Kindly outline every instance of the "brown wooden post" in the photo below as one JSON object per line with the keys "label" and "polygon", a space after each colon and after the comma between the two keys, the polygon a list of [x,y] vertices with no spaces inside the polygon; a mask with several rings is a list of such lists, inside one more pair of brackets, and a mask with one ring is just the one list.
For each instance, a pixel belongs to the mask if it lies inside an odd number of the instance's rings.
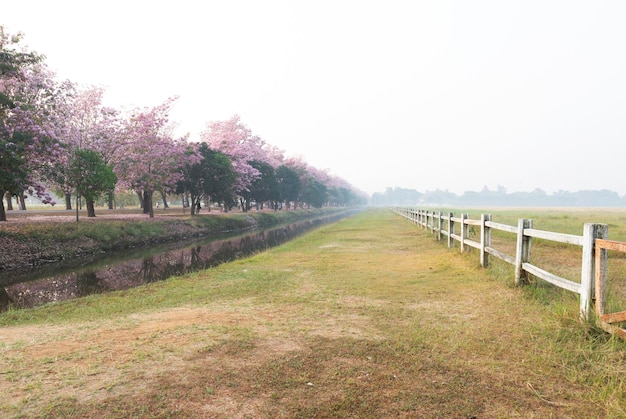
{"label": "brown wooden post", "polygon": [[595,310],[598,317],[605,315],[606,284],[607,262],[608,249],[596,247],[595,252]]}

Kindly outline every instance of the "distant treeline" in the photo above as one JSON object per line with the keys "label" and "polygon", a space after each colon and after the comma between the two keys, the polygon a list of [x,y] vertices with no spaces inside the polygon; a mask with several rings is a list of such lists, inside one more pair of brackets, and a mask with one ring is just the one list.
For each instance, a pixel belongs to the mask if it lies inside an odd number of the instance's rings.
{"label": "distant treeline", "polygon": [[541,189],[536,189],[531,192],[514,192],[508,193],[504,187],[499,187],[495,190],[490,190],[486,187],[479,192],[467,191],[460,195],[444,190],[439,190],[420,192],[414,189],[396,188],[389,188],[384,192],[372,194],[371,205],[387,206],[435,205],[458,206],[498,206],[521,207],[535,207],[539,206],[552,207],[617,207],[626,206],[626,196],[619,196],[617,192],[609,190],[583,190],[575,192],[561,190],[552,194],[547,193]]}

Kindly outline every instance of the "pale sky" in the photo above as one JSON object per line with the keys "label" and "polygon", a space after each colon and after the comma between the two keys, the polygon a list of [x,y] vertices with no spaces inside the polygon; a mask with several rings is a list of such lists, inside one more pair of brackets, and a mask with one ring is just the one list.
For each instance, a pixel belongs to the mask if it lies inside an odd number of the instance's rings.
{"label": "pale sky", "polygon": [[189,132],[191,141],[197,141],[207,122],[227,119],[236,114],[257,135],[291,155],[302,156],[307,163],[341,177],[367,193],[382,192],[388,187],[412,188],[422,192],[438,189],[459,193],[503,186],[509,191],[610,189],[626,195],[626,182],[623,178],[626,154],[626,1],[549,1],[336,0],[120,1],[21,0],[4,2],[0,9],[0,23],[11,33],[23,31],[27,47],[44,55],[58,79],[106,87],[106,103],[119,109],[158,105],[171,95],[181,96],[170,117],[179,124],[180,133]]}

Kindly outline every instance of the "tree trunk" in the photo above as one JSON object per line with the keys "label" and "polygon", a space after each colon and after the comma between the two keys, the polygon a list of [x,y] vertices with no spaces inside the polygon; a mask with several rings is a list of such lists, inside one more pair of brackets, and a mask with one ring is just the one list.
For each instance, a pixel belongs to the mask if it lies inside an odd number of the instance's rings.
{"label": "tree trunk", "polygon": [[71,197],[71,193],[66,193],[68,192],[64,193],[65,198],[65,202],[66,210],[71,210],[72,208]]}
{"label": "tree trunk", "polygon": [[143,211],[143,214],[149,214],[151,209],[152,201],[152,194],[145,190],[144,189],[143,193],[141,206]]}
{"label": "tree trunk", "polygon": [[[139,204],[141,209],[144,209],[144,199],[145,201],[144,195],[144,191],[135,191],[137,195],[139,200]],[[144,212],[145,214],[145,211]]]}
{"label": "tree trunk", "polygon": [[4,202],[1,198],[0,200],[0,222],[5,221],[7,221],[7,219],[4,204]]}
{"label": "tree trunk", "polygon": [[143,203],[144,207],[143,212],[144,210],[144,214],[148,213],[150,218],[154,218],[153,199],[153,192],[151,191],[144,191],[144,201]]}
{"label": "tree trunk", "polygon": [[163,191],[160,192],[163,202],[163,208],[165,209],[169,208],[167,201],[167,197],[165,192]]}
{"label": "tree trunk", "polygon": [[80,197],[77,193],[76,200],[75,211],[76,221],[78,224],[79,220],[79,203]]}
{"label": "tree trunk", "polygon": [[87,216],[90,217],[96,217],[95,212],[95,205],[94,200],[90,199],[87,199],[86,202],[87,212]]}
{"label": "tree trunk", "polygon": [[7,201],[7,205],[6,209],[9,210],[13,210],[12,200],[12,196],[11,196],[10,192],[6,192],[4,195]]}
{"label": "tree trunk", "polygon": [[108,202],[108,209],[110,210],[114,209],[114,192],[112,191],[111,190],[108,194],[107,200]]}
{"label": "tree trunk", "polygon": [[192,216],[196,214],[196,202],[197,198],[192,194],[191,195],[191,199],[190,204],[191,202],[190,209],[190,215],[192,215]]}
{"label": "tree trunk", "polygon": [[26,210],[27,208],[26,209],[25,195],[22,193],[20,193],[19,197],[20,205],[20,209],[22,210]]}

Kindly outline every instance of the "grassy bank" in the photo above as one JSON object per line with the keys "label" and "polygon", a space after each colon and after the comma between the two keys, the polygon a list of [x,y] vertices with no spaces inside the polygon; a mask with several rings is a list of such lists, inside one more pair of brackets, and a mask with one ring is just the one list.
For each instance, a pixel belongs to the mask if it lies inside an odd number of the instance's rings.
{"label": "grassy bank", "polygon": [[225,232],[249,229],[253,227],[269,227],[304,219],[322,216],[341,211],[340,209],[328,208],[275,212],[215,213],[192,216],[165,210],[157,211],[157,216],[151,219],[137,211],[127,211],[119,210],[103,213],[95,218],[83,218],[77,223],[72,213],[62,212],[58,213],[46,212],[33,214],[26,212],[17,213],[5,223],[0,223],[0,239],[2,243],[2,252],[0,252],[0,269],[18,269],[22,267],[69,259],[116,250],[133,248],[198,237],[204,237]]}
{"label": "grassy bank", "polygon": [[372,210],[324,227],[277,248],[206,271],[131,290],[42,307],[0,314],[0,410],[8,417],[448,417],[460,418],[533,417],[620,417],[626,414],[624,395],[624,343],[577,323],[577,302],[567,298],[546,302],[513,285],[495,270],[482,270],[471,256],[448,250],[426,233],[386,210]]}

